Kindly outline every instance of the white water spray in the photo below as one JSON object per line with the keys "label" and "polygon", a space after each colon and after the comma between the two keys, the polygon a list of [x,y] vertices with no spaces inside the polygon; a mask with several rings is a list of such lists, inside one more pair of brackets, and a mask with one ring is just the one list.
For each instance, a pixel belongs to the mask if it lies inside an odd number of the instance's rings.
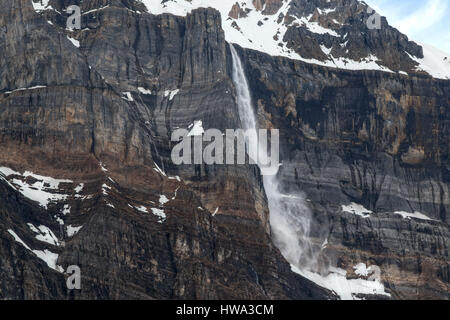
{"label": "white water spray", "polygon": [[[311,212],[305,203],[304,198],[299,194],[283,194],[280,190],[280,185],[276,175],[267,175],[263,178],[265,191],[267,195],[270,213],[270,220],[274,241],[288,262],[300,269],[315,267],[316,262],[316,258],[313,252],[310,237]],[[244,130],[252,129],[257,130],[258,126],[253,108],[248,84],[242,64],[239,56],[232,44],[230,45],[233,61],[233,80],[237,93],[238,112]],[[260,154],[266,151],[259,148],[258,153],[259,159],[263,159],[267,158],[267,154]]]}

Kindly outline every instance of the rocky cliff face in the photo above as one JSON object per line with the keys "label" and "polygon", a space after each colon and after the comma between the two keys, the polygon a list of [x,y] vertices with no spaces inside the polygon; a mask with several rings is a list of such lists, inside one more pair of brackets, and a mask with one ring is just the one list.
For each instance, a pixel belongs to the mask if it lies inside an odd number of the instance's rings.
{"label": "rocky cliff face", "polygon": [[246,60],[253,94],[259,110],[260,122],[275,127],[285,128],[282,151],[283,165],[280,172],[285,190],[300,190],[304,192],[314,213],[313,233],[319,246],[325,241],[321,254],[349,272],[360,262],[382,268],[382,278],[396,298],[448,298],[449,191],[448,182],[449,82],[417,77],[410,79],[379,72],[348,72],[324,70],[310,65],[270,58],[255,52],[247,52]]}
{"label": "rocky cliff face", "polygon": [[[261,126],[280,128],[282,166],[279,175],[284,189],[303,191],[313,213],[312,236],[322,262],[347,270],[348,278],[362,277],[353,266],[363,263],[381,268],[381,281],[392,298],[449,298],[449,142],[449,80],[438,80],[416,70],[417,60],[424,57],[422,49],[392,28],[364,35],[374,44],[368,49],[357,46],[361,23],[351,19],[367,8],[356,1],[338,1],[334,12],[327,1],[248,1],[247,5],[231,3],[217,9],[203,8],[176,15],[157,11],[180,3],[165,0],[150,8],[146,1],[93,0],[89,1],[1,1],[0,28],[0,252],[0,297],[6,299],[94,298],[285,299],[331,299],[337,296],[294,272],[274,244],[270,228],[268,202],[257,166],[191,165],[175,166],[170,159],[172,132],[177,128],[189,128],[200,119],[204,128],[240,128],[232,76],[232,61],[228,43],[231,29],[243,35],[243,20],[256,13],[287,26],[309,14],[308,22],[329,29],[334,18],[342,23],[337,37],[311,32],[307,23],[286,29],[279,41],[284,42],[286,57],[276,57],[247,48],[239,48]],[[320,62],[329,58],[357,60],[372,54],[382,61],[379,66],[415,74],[411,76],[387,72],[341,70],[290,59],[289,53]],[[65,8],[73,4],[82,7],[81,30],[67,30]],[[66,290],[67,267],[73,265],[81,266],[82,290]],[[350,51],[342,51],[339,38],[347,34]],[[396,48],[389,52],[378,45],[387,39]],[[331,49],[329,57],[316,53],[324,46]],[[261,18],[261,28],[268,21]]]}

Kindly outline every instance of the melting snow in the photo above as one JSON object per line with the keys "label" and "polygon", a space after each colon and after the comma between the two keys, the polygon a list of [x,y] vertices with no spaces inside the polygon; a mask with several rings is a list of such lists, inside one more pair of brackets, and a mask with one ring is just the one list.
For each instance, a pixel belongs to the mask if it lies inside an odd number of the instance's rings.
{"label": "melting snow", "polygon": [[52,231],[47,227],[43,225],[42,225],[37,228],[32,224],[28,223],[29,228],[34,232],[37,233],[36,238],[37,240],[48,243],[57,246],[61,245],[59,241]]}
{"label": "melting snow", "polygon": [[355,274],[362,276],[368,276],[368,270],[366,264],[362,263],[358,263],[354,268],[355,270]]}
{"label": "melting snow", "polygon": [[74,46],[78,48],[80,47],[80,43],[79,41],[68,36],[67,35],[67,39],[70,40],[70,41]]}
{"label": "melting snow", "polygon": [[68,225],[66,228],[66,232],[68,237],[72,237],[78,233],[82,228],[82,226],[74,227],[76,226]]}
{"label": "melting snow", "polygon": [[134,207],[139,211],[144,213],[148,213],[148,211],[146,207],[145,206],[142,206],[138,207]]}
{"label": "melting snow", "polygon": [[155,164],[154,162],[155,166],[154,170],[164,176],[167,176],[166,173],[162,170],[161,169],[156,163]]}
{"label": "melting snow", "polygon": [[21,175],[20,173],[13,170],[9,168],[5,167],[0,167],[0,174],[1,174],[6,177],[13,175]]}
{"label": "melting snow", "polygon": [[80,193],[83,189],[84,187],[84,183],[80,183],[74,190],[76,193]]}
{"label": "melting snow", "polygon": [[371,213],[373,213],[372,211],[367,209],[361,205],[352,202],[351,204],[346,206],[344,205],[342,205],[342,211],[354,214],[362,217],[363,218],[369,218]]}
{"label": "melting snow", "polygon": [[182,179],[178,176],[173,176],[175,177],[170,176],[169,178],[168,176],[168,179],[173,180],[177,180],[179,183],[181,180]]}
{"label": "melting snow", "polygon": [[37,257],[41,259],[51,268],[57,271],[61,271],[59,270],[61,269],[57,268],[56,263],[58,258],[58,254],[52,252],[46,249],[44,251],[40,250],[33,250],[32,252],[36,254]]}
{"label": "melting snow", "polygon": [[65,215],[69,214],[71,209],[70,205],[66,204],[65,204],[63,208],[62,213]]}
{"label": "melting snow", "polygon": [[173,101],[174,96],[178,94],[180,90],[178,89],[174,89],[176,90],[166,90],[164,93],[164,97],[169,97],[170,102],[172,99]]}
{"label": "melting snow", "polygon": [[84,15],[99,11],[107,8],[111,6],[109,5],[107,5],[100,8],[96,9],[94,9],[90,10],[82,13],[82,15]]}
{"label": "melting snow", "polygon": [[335,37],[341,37],[335,31],[321,26],[316,22],[311,22],[309,21],[313,15],[309,15],[311,16],[298,18],[292,22],[290,26],[296,26],[294,25],[302,26],[306,27],[308,30],[314,33],[321,34],[327,34],[331,35]]}
{"label": "melting snow", "polygon": [[162,205],[163,205],[168,202],[169,202],[169,200],[165,195],[161,195],[159,199],[159,203]]}
{"label": "melting snow", "polygon": [[100,167],[103,172],[108,172],[108,170],[104,167],[102,162],[99,162]]}
{"label": "melting snow", "polygon": [[383,284],[378,280],[373,281],[362,279],[346,279],[346,271],[338,268],[331,268],[330,272],[326,277],[306,270],[301,270],[291,264],[291,270],[296,273],[312,281],[318,285],[333,291],[344,300],[352,300],[356,299],[355,295],[361,294],[372,295],[376,294],[390,296],[390,294],[385,292]]}
{"label": "melting snow", "polygon": [[151,95],[152,93],[152,91],[144,88],[142,87],[138,87],[138,91],[143,94],[146,95]]}
{"label": "melting snow", "polygon": [[49,0],[31,0],[33,7],[36,12],[38,12],[46,10],[53,9],[48,3],[49,3]]}
{"label": "melting snow", "polygon": [[188,136],[198,136],[203,134],[204,132],[202,120],[197,120],[199,121],[194,121],[194,124],[189,126],[189,128],[192,127],[192,128],[188,134]]}
{"label": "melting snow", "polygon": [[22,195],[31,200],[40,203],[38,204],[46,209],[50,202],[58,202],[67,199],[68,195],[56,193],[59,189],[59,183],[74,183],[70,180],[60,179],[38,175],[28,171],[21,174],[10,169],[2,167],[0,167],[0,173],[6,177],[13,175],[20,176],[25,179],[30,177],[36,180],[34,183],[30,184],[18,178],[14,178],[10,181],[10,185],[22,194]]}
{"label": "melting snow", "polygon": [[60,225],[64,225],[64,221],[59,217],[58,217],[55,215],[54,217],[56,220]]}
{"label": "melting snow", "polygon": [[41,259],[51,268],[57,271],[61,271],[59,270],[61,269],[56,266],[56,262],[58,258],[58,254],[52,252],[46,249],[44,251],[40,250],[33,250],[21,240],[19,236],[12,230],[8,228],[8,232],[14,237],[15,241],[19,243],[25,247],[28,250],[34,253],[37,257]]}
{"label": "melting snow", "polygon": [[130,92],[122,92],[122,94],[126,97],[121,97],[125,100],[130,101],[128,102],[133,102],[134,100]]}
{"label": "melting snow", "polygon": [[6,94],[8,94],[19,91],[30,90],[45,88],[47,87],[45,86],[38,85],[38,86],[29,87],[25,88],[20,88],[10,91],[3,92]]}
{"label": "melting snow", "polygon": [[153,214],[159,218],[158,222],[161,223],[165,222],[166,218],[166,214],[165,214],[164,210],[157,208],[151,208]]}
{"label": "melting snow", "polygon": [[[175,200],[177,196],[177,193],[179,189],[179,187],[177,187],[174,193],[174,197],[173,195],[172,200]],[[160,201],[161,203],[161,200]]]}
{"label": "melting snow", "polygon": [[408,219],[414,218],[424,220],[434,220],[419,212],[410,213],[403,211],[397,211],[393,213],[403,216],[403,218]]}
{"label": "melting snow", "polygon": [[21,244],[27,249],[31,251],[31,250],[20,238],[13,230],[9,229],[8,228],[8,232],[14,237],[15,241]]}
{"label": "melting snow", "polygon": [[446,79],[450,79],[450,54],[444,52],[432,46],[427,44],[419,43],[423,48],[424,58],[420,59],[411,55],[409,56],[414,60],[419,63],[418,70],[422,70],[428,73],[432,76],[436,78]]}
{"label": "melting snow", "polygon": [[102,191],[103,195],[108,196],[108,194],[107,190],[111,190],[112,188],[105,184],[103,184],[102,187]]}
{"label": "melting snow", "polygon": [[333,48],[327,48],[326,46],[322,45],[320,47],[323,52],[328,56],[330,53],[332,49]]}

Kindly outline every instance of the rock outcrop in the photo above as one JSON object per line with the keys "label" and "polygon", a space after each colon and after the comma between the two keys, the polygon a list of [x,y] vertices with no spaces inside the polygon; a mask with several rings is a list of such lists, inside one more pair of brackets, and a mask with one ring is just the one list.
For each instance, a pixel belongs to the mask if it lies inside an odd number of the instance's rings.
{"label": "rock outcrop", "polygon": [[[376,17],[373,17],[374,22],[370,20],[374,13],[366,4],[356,0],[346,0],[329,2],[325,0],[295,0],[284,19],[286,24],[298,26],[289,28],[284,37],[288,47],[294,50],[304,58],[315,58],[319,60],[328,60],[330,55],[335,59],[343,59],[349,61],[359,61],[377,56],[376,63],[396,71],[400,70],[410,73],[415,72],[416,63],[411,56],[423,58],[423,52],[421,47],[408,39],[408,37],[389,25],[386,18],[379,16],[379,21],[375,21]],[[311,29],[310,23],[325,28],[319,33]],[[370,23],[374,24],[372,29]]]}

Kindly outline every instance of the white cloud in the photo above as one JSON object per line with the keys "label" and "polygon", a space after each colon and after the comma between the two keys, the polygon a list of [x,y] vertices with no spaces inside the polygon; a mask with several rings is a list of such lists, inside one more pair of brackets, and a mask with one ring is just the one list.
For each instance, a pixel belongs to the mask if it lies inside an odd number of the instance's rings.
{"label": "white cloud", "polygon": [[406,34],[413,36],[418,33],[423,31],[429,29],[437,24],[444,18],[447,8],[447,3],[443,1],[439,0],[428,0],[423,6],[418,8],[413,12],[409,15],[398,21],[394,22],[394,23],[400,31]]}
{"label": "white cloud", "polygon": [[369,5],[382,15],[387,17],[389,24],[396,28],[413,40],[431,44],[438,48],[445,51],[450,52],[450,35],[448,31],[450,28],[450,23],[446,18],[449,14],[450,4],[450,0],[427,0],[423,1],[417,0],[365,0]]}

